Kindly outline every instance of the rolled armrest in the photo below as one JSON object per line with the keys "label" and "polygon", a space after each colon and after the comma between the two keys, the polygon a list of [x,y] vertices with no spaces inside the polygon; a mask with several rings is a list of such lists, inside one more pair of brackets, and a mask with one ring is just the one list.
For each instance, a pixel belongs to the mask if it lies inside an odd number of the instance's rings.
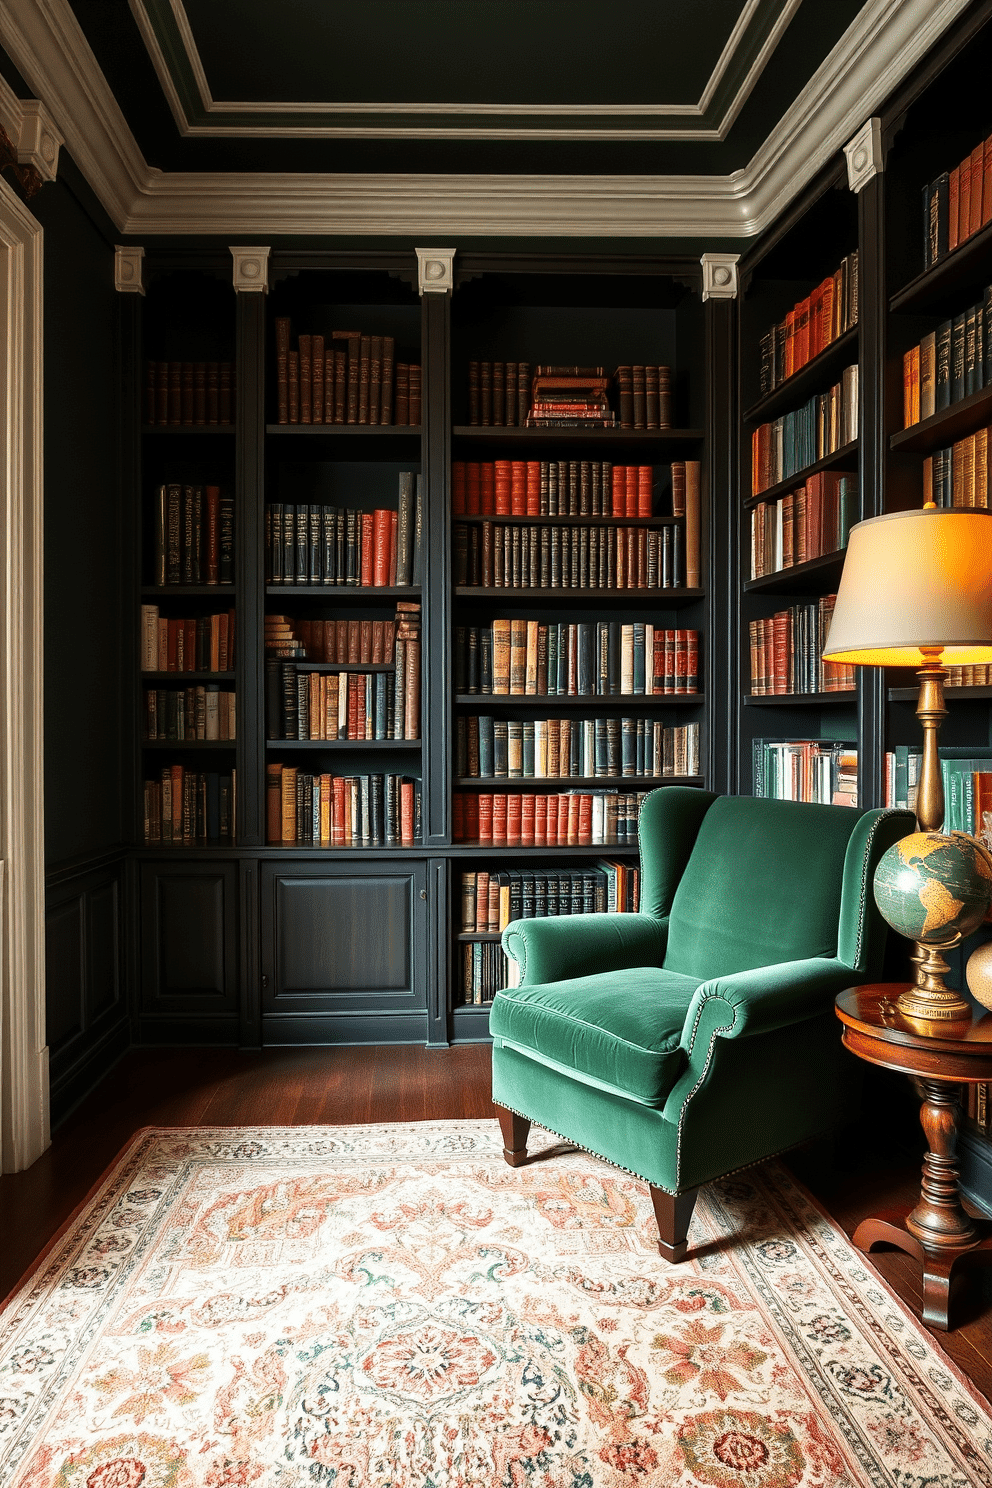
{"label": "rolled armrest", "polygon": [[669,921],[637,913],[609,913],[516,921],[503,930],[502,949],[519,965],[522,985],[532,985],[646,965],[660,966],[664,959]]}

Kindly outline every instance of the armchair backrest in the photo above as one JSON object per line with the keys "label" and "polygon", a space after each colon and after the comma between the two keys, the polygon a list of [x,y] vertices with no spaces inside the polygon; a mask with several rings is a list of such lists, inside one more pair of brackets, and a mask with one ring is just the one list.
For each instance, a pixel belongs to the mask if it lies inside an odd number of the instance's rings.
{"label": "armchair backrest", "polygon": [[872,886],[875,864],[889,845],[914,829],[914,817],[905,811],[859,813],[849,808],[746,797],[717,796],[688,788],[670,787],[651,793],[639,818],[643,869],[642,912],[670,916],[665,968],[704,978],[815,956],[838,957],[858,975],[867,975],[877,963],[884,945],[884,928],[874,904]]}

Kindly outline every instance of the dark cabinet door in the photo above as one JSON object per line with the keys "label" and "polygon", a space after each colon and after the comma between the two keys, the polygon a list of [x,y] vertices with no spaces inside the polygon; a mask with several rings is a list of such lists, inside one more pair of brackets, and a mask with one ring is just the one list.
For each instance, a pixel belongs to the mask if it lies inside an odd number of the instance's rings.
{"label": "dark cabinet door", "polygon": [[426,863],[393,860],[388,862],[334,863],[265,863],[262,868],[262,1022],[264,1043],[311,1043],[422,1042],[427,1037]]}
{"label": "dark cabinet door", "polygon": [[182,1036],[187,1029],[191,1038],[236,1041],[238,1032],[238,883],[236,862],[146,862],[141,865],[142,939],[141,1036],[144,1040]]}

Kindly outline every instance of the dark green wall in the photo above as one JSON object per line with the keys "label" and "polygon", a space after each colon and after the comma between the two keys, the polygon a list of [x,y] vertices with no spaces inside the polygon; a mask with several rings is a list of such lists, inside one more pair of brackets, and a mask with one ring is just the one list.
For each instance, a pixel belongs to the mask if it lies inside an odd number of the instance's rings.
{"label": "dark green wall", "polygon": [[44,186],[28,205],[44,228],[45,774],[46,859],[49,866],[120,843],[122,836],[120,775],[123,744],[121,638],[122,553],[118,488],[117,317],[113,246],[73,187],[73,164],[63,161],[58,182]]}

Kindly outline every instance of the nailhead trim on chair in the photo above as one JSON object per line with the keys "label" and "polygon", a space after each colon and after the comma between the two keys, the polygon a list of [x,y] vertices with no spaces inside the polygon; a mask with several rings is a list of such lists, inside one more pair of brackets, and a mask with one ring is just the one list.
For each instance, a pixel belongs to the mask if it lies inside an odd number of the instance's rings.
{"label": "nailhead trim on chair", "polygon": [[866,911],[868,888],[868,873],[874,837],[883,821],[895,814],[895,810],[889,810],[875,820],[871,828],[865,846],[862,871],[857,944],[856,948],[855,965],[860,967],[866,921],[865,909]]}
{"label": "nailhead trim on chair", "polygon": [[[676,1162],[677,1174],[681,1172],[681,1140],[685,1115],[689,1104],[705,1079],[717,1037],[733,1030],[737,1022],[737,1007],[733,1011],[732,1023],[714,1028],[710,1041],[705,1062],[695,1085],[686,1097],[680,1110],[677,1132]],[[691,1058],[700,1019],[705,1003],[711,1000],[724,1000],[707,997],[700,1000],[690,1040],[688,1053]],[[729,1008],[731,1004],[724,1003]]]}

